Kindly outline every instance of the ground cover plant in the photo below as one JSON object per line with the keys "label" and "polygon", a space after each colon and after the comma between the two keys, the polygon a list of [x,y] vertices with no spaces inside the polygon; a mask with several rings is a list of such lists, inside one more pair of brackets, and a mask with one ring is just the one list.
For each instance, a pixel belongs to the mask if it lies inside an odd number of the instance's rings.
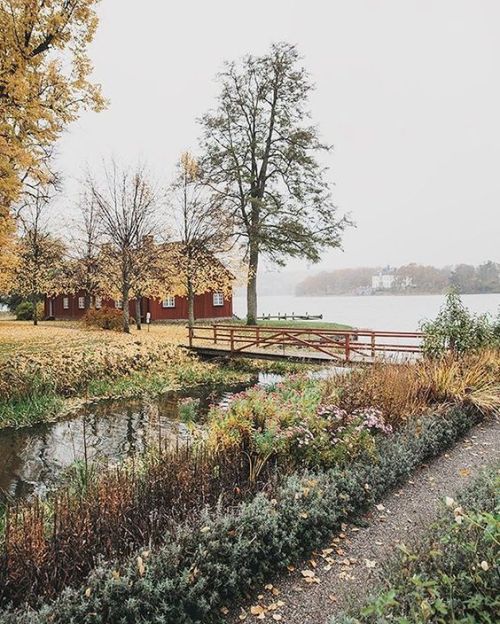
{"label": "ground cover plant", "polygon": [[413,544],[401,546],[399,556],[386,567],[382,588],[364,607],[356,612],[334,618],[330,624],[381,624],[388,622],[399,624],[424,624],[430,622],[437,624],[481,622],[487,624],[495,624],[500,610],[500,574],[498,558],[500,543],[500,478],[497,466],[477,479],[468,490],[459,496],[457,501],[447,496],[446,508],[423,540]]}
{"label": "ground cover plant", "polygon": [[[252,389],[238,396],[225,408],[214,407],[209,415],[206,433],[183,459],[163,453],[103,474],[92,486],[80,492],[60,491],[49,502],[24,504],[7,511],[2,547],[1,598],[3,604],[28,598],[35,604],[40,596],[53,597],[67,584],[77,588],[90,570],[99,568],[100,557],[116,562],[94,576],[95,593],[121,591],[140,591],[138,610],[143,615],[151,600],[163,602],[155,606],[166,622],[194,622],[243,592],[277,566],[285,565],[311,548],[350,514],[359,513],[384,492],[409,475],[420,462],[441,452],[482,417],[499,409],[500,395],[491,394],[490,382],[498,372],[495,367],[472,393],[460,394],[451,387],[446,394],[435,395],[422,380],[422,362],[413,373],[421,385],[408,386],[408,369],[398,367],[387,376],[392,387],[396,382],[397,369],[401,371],[401,386],[410,387],[406,403],[400,398],[400,408],[421,402],[411,418],[383,400],[391,391],[380,391],[380,372],[372,367],[363,373],[368,381],[375,376],[381,396],[367,395],[366,406],[351,405],[343,384],[350,384],[349,376],[334,380],[295,376],[268,389]],[[146,587],[136,585],[136,558],[142,550],[148,551],[148,560],[159,566],[145,582],[169,589],[163,598],[148,586],[155,596],[142,595]],[[98,610],[97,622],[112,621],[94,601],[81,603],[77,589],[71,599],[89,617],[87,607]],[[109,577],[117,568],[124,585],[108,586]],[[200,545],[206,544],[209,531],[215,540],[203,554]],[[140,616],[131,607],[125,622]],[[487,403],[478,399],[483,389],[490,398]],[[292,502],[300,487],[300,503]],[[66,607],[60,611],[70,620]],[[106,603],[105,613],[113,607]]]}

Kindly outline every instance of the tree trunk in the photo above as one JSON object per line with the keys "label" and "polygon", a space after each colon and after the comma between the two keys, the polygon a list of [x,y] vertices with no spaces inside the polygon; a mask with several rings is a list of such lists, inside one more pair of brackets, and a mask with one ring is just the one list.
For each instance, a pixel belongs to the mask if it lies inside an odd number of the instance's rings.
{"label": "tree trunk", "polygon": [[122,293],[122,305],[123,327],[123,332],[129,334],[130,332],[130,328],[129,321],[130,323],[129,304],[129,288],[124,286]]}
{"label": "tree trunk", "polygon": [[33,323],[36,327],[38,324],[38,318],[37,303],[38,303],[36,295],[35,297],[34,295],[32,299],[33,313]]}
{"label": "tree trunk", "polygon": [[188,305],[188,326],[193,327],[195,322],[194,307],[194,291],[191,279],[189,277],[187,283]]}
{"label": "tree trunk", "polygon": [[140,296],[136,296],[135,303],[135,317],[136,327],[137,331],[142,329],[141,316],[141,298]]}
{"label": "tree trunk", "polygon": [[259,254],[258,242],[250,239],[249,252],[247,287],[247,325],[257,325],[257,277]]}

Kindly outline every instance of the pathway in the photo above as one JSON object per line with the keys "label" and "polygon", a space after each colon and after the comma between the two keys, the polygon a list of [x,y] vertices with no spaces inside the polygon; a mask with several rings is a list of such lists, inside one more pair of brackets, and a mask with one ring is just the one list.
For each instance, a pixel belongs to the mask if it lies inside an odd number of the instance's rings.
{"label": "pathway", "polygon": [[243,621],[250,622],[262,619],[290,624],[327,624],[333,615],[359,601],[364,599],[376,583],[383,564],[393,553],[398,543],[407,542],[423,534],[434,519],[443,498],[448,495],[453,496],[477,476],[481,469],[500,459],[500,420],[494,420],[482,424],[473,429],[467,437],[458,443],[447,453],[418,469],[411,479],[398,490],[393,492],[364,517],[366,528],[360,528],[353,525],[343,525],[342,530],[324,550],[314,554],[311,559],[262,588],[252,602],[227,616],[227,623],[234,624]]}

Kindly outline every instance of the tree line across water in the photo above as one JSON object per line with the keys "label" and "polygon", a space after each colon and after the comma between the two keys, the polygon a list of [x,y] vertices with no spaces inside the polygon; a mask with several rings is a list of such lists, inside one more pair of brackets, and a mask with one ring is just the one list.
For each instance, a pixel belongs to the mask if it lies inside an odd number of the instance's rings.
{"label": "tree line across water", "polygon": [[[413,263],[389,270],[378,267],[368,267],[341,269],[321,272],[306,278],[296,286],[296,294],[300,296],[349,295],[375,294],[382,292],[401,294],[442,294],[451,288],[463,294],[490,293],[500,293],[500,263],[487,261],[477,266],[466,264],[461,264],[441,268]],[[390,286],[383,288],[373,286],[372,277],[385,274],[392,276]]]}

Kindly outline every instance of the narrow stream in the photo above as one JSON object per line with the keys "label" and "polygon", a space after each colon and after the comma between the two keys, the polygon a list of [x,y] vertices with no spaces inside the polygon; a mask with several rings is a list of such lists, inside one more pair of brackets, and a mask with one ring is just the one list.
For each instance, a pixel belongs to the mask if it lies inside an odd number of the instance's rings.
{"label": "narrow stream", "polygon": [[75,462],[84,460],[86,452],[88,463],[97,461],[112,464],[141,452],[150,444],[157,444],[160,437],[163,445],[176,445],[189,437],[189,429],[179,418],[179,405],[182,399],[191,398],[197,400],[197,414],[202,419],[212,403],[225,404],[234,393],[256,384],[269,385],[280,380],[280,376],[261,373],[252,383],[228,387],[205,387],[169,393],[153,403],[136,400],[101,402],[87,408],[67,419],[53,423],[47,423],[28,428],[0,431],[0,501],[24,498],[36,494],[42,496],[56,485]]}

